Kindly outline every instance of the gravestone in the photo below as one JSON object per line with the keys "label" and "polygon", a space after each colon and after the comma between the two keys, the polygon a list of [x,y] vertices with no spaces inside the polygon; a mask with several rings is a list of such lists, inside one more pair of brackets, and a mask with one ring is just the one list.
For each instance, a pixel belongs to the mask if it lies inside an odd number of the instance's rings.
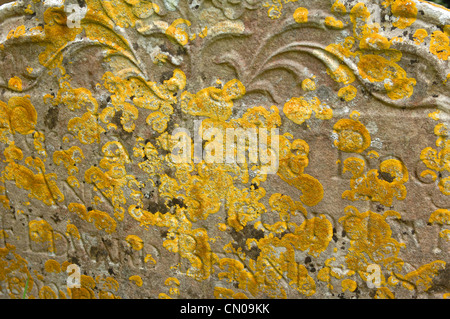
{"label": "gravestone", "polygon": [[448,131],[450,104],[450,10],[420,0],[301,0],[84,0],[33,0],[2,4],[0,8],[0,298],[426,298],[450,298],[450,140]]}

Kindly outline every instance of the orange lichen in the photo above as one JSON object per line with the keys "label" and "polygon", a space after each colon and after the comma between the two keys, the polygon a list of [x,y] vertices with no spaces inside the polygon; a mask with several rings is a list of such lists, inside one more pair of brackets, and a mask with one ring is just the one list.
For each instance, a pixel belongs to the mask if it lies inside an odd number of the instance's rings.
{"label": "orange lichen", "polygon": [[44,164],[40,158],[27,157],[25,160],[25,164],[35,170],[38,174],[34,174],[32,170],[15,162],[22,160],[23,156],[21,150],[17,148],[13,141],[5,150],[4,154],[8,163],[3,173],[5,178],[9,180],[15,181],[15,185],[20,188],[30,191],[28,196],[42,201],[47,205],[51,205],[58,201],[64,201],[64,196],[56,184],[56,174],[45,174],[45,168]]}
{"label": "orange lichen", "polygon": [[430,52],[436,56],[440,59],[446,61],[450,55],[450,44],[449,35],[441,31],[434,31],[431,35],[430,48]]}
{"label": "orange lichen", "polygon": [[72,236],[77,239],[80,239],[81,237],[78,229],[75,225],[70,223],[70,221],[69,220],[67,226],[66,231],[66,235],[68,236]]}
{"label": "orange lichen", "polygon": [[31,240],[38,243],[41,243],[47,246],[49,252],[55,252],[54,242],[55,238],[56,240],[60,235],[54,234],[53,229],[45,220],[33,220],[29,222],[29,235]]}
{"label": "orange lichen", "polygon": [[354,82],[355,81],[355,77],[353,73],[350,69],[350,68],[345,65],[339,65],[337,68],[333,69],[327,69],[327,72],[333,80],[339,83],[342,83],[346,85]]}
{"label": "orange lichen", "polygon": [[313,206],[319,203],[323,197],[323,186],[317,179],[310,175],[304,173],[304,169],[308,166],[309,145],[303,140],[295,140],[291,143],[286,137],[280,136],[279,145],[280,143],[279,165],[279,169],[277,173],[284,181],[300,190],[303,194],[299,197],[303,203],[308,206]]}
{"label": "orange lichen", "polygon": [[336,0],[333,5],[332,4],[331,11],[334,13],[340,13],[342,14],[347,12],[347,10],[345,6],[340,0]]}
{"label": "orange lichen", "polygon": [[69,82],[61,82],[60,87],[56,96],[51,103],[56,106],[62,104],[66,106],[69,110],[74,111],[80,109],[85,109],[88,111],[95,113],[98,109],[98,103],[92,95],[91,91],[85,88],[72,88]]}
{"label": "orange lichen", "polygon": [[73,133],[83,144],[100,143],[100,139],[101,133],[106,131],[99,125],[99,121],[97,116],[90,112],[86,112],[80,117],[75,117],[68,121],[68,131]]}
{"label": "orange lichen", "polygon": [[14,134],[17,133],[24,135],[26,135],[34,132],[35,127],[37,123],[37,113],[28,96],[22,97],[11,97],[7,104],[1,101],[0,102],[0,141],[7,142],[8,140],[7,133]]}
{"label": "orange lichen", "polygon": [[117,222],[105,212],[97,210],[90,210],[89,212],[83,204],[75,203],[70,203],[68,207],[69,211],[75,213],[82,219],[88,222],[93,222],[96,228],[100,230],[103,230],[108,233],[114,233],[117,225]]}
{"label": "orange lichen", "polygon": [[[44,46],[38,61],[49,69],[59,68],[64,78],[52,73],[60,81],[57,96],[45,95],[44,102],[54,108],[64,107],[66,116],[58,118],[57,129],[67,127],[68,134],[57,135],[66,146],[55,151],[55,137],[38,124],[37,113],[28,96],[10,98],[8,103],[0,102],[0,142],[4,143],[4,166],[1,176],[0,201],[8,211],[15,200],[8,195],[17,187],[27,190],[30,196],[50,205],[65,201],[61,190],[67,191],[81,203],[68,202],[61,206],[57,217],[64,218],[65,208],[77,218],[74,224],[66,219],[66,234],[70,239],[71,249],[86,242],[76,225],[105,231],[109,239],[123,221],[135,223],[144,229],[163,228],[162,247],[178,256],[179,262],[169,266],[185,280],[208,280],[215,271],[222,282],[213,289],[215,298],[290,297],[293,291],[307,297],[313,296],[322,283],[316,286],[315,279],[324,282],[330,290],[338,279],[343,292],[357,292],[359,281],[348,278],[357,272],[364,282],[369,277],[368,264],[382,266],[381,287],[377,287],[375,298],[395,298],[394,294],[387,285],[427,291],[431,285],[431,280],[446,263],[435,261],[405,275],[398,274],[404,263],[398,256],[402,244],[393,238],[388,217],[400,218],[400,214],[389,210],[382,215],[369,211],[362,213],[349,205],[340,221],[350,241],[350,248],[345,257],[346,265],[351,271],[343,272],[344,265],[331,266],[340,259],[324,257],[327,252],[339,253],[332,241],[335,231],[333,217],[312,211],[309,219],[306,207],[318,205],[324,197],[324,187],[318,179],[308,174],[310,147],[306,141],[294,138],[294,133],[270,137],[266,146],[277,139],[280,148],[267,150],[279,163],[278,173],[269,177],[263,163],[250,163],[251,154],[240,163],[229,163],[188,160],[179,165],[168,159],[176,146],[175,138],[167,130],[182,124],[174,116],[179,109],[190,116],[205,117],[198,133],[213,129],[222,133],[229,129],[276,129],[281,126],[280,105],[249,107],[242,112],[233,112],[234,103],[245,96],[245,86],[236,78],[224,84],[218,79],[215,87],[206,87],[192,94],[184,90],[188,80],[182,70],[175,69],[170,79],[158,83],[147,80],[156,73],[141,69],[149,60],[151,68],[161,69],[164,79],[167,75],[163,69],[179,62],[182,56],[174,57],[173,46],[185,46],[176,54],[193,49],[192,41],[198,36],[201,45],[209,27],[174,16],[169,23],[158,20],[159,7],[150,1],[120,0],[103,1],[87,0],[87,13],[79,28],[69,28],[63,7],[45,9],[44,26],[30,29],[20,26],[8,33],[8,43],[25,40],[24,34]],[[399,37],[389,39],[380,32],[386,27],[371,22],[370,12],[364,3],[356,3],[348,14],[354,32],[339,43],[328,44],[323,54],[328,74],[341,87],[336,95],[347,103],[355,99],[358,90],[351,84],[360,79],[360,85],[379,89],[374,95],[386,94],[392,100],[411,98],[416,81],[401,66],[402,52],[391,47],[403,40]],[[379,169],[366,170],[365,160],[345,156],[335,162],[351,173],[350,188],[341,195],[344,199],[374,201],[386,206],[405,198],[408,171],[402,161],[390,158],[381,162]],[[93,90],[71,85],[79,82],[64,72],[66,52],[85,41],[103,49],[109,69]],[[306,96],[287,98],[283,108],[284,115],[296,124],[303,124],[315,113],[316,119],[332,119],[333,110],[313,95],[317,84],[327,84],[306,71],[301,86]],[[14,240],[12,229],[0,229],[0,237],[7,248],[0,248],[0,282],[7,282],[11,298],[20,298],[29,279],[29,298],[33,282],[25,260],[16,254],[7,240]],[[450,172],[447,156],[450,143],[445,125],[440,123],[435,129],[439,151],[430,147],[423,150],[420,159],[429,169],[420,173],[421,177],[430,176],[444,195],[450,195],[450,177],[442,176],[442,171]],[[334,145],[342,152],[365,153],[371,144],[370,132],[359,120],[359,113],[353,111],[349,118],[337,121],[333,128]],[[111,277],[85,275],[81,279],[81,288],[67,289],[69,298],[118,298],[119,283]],[[124,27],[136,27],[137,32],[146,36],[158,31],[158,37],[170,39],[169,47],[153,52],[149,58],[140,62],[138,42],[132,45],[120,35]],[[32,250],[38,242],[48,247],[50,253],[56,254],[58,234],[46,220],[31,220],[28,224]],[[386,0],[385,7],[391,7],[395,27],[406,28],[415,21],[417,13],[416,3],[408,0]],[[331,8],[332,15],[323,12],[313,22],[332,29],[343,29],[348,23],[346,3],[336,0]],[[430,52],[443,60],[449,59],[449,29],[447,25],[442,32],[437,30],[431,35]],[[127,235],[140,229],[126,228],[124,241],[153,269],[159,254],[144,253],[144,241],[136,235]],[[65,294],[35,270],[35,278],[43,282],[33,293],[42,298],[66,298]],[[166,291],[159,294],[159,298],[173,298],[180,295],[180,279],[170,276],[164,282]],[[271,19],[280,18],[283,4],[297,0],[275,0],[264,4]],[[428,218],[431,224],[449,225],[448,209],[438,209]],[[65,272],[70,263],[47,260],[44,267],[47,272]],[[298,7],[288,23],[307,24],[309,11]],[[316,275],[298,260],[306,254],[314,258],[319,270]],[[286,182],[286,192],[263,187],[266,179],[273,183],[277,178]],[[22,91],[22,82],[18,76],[7,81],[12,94]],[[127,288],[143,287],[143,281],[140,275],[132,275]],[[206,139],[204,148],[218,153],[216,136]],[[420,45],[428,35],[426,30],[418,29],[412,39]],[[63,166],[62,176],[44,173],[53,165]],[[218,228],[224,235],[231,233],[231,242],[223,242],[221,236],[209,237]],[[366,154],[371,165],[381,156],[371,149]],[[15,217],[24,219],[27,210],[15,207]],[[450,229],[442,229],[440,238],[450,239]],[[26,80],[39,73],[28,66]],[[106,101],[96,97],[105,90],[111,94]],[[221,29],[236,22],[225,20],[218,24]],[[318,57],[320,49],[310,47],[307,51]],[[85,156],[92,157],[88,167],[81,164]],[[248,139],[243,150],[249,153],[252,142]],[[300,201],[293,201],[292,192],[297,192]],[[233,10],[227,8],[223,13],[228,17]],[[220,9],[214,4],[207,13]],[[33,204],[19,200],[20,205],[28,206]],[[54,162],[46,161],[48,151]],[[429,116],[439,121],[437,112]],[[30,150],[33,156],[23,155]],[[211,39],[215,29],[211,27]]]}
{"label": "orange lichen", "polygon": [[424,29],[417,29],[414,34],[413,36],[414,42],[416,45],[420,45],[425,39],[428,35],[427,31]]}
{"label": "orange lichen", "polygon": [[[149,82],[145,81],[141,78],[135,77],[128,79],[123,79],[114,75],[110,72],[106,72],[103,77],[105,83],[105,87],[112,93],[111,100],[113,107],[106,107],[98,117],[104,124],[112,125],[111,121],[116,112],[121,112],[120,122],[126,132],[133,132],[135,128],[134,122],[139,118],[139,108],[149,109],[155,111],[147,116],[146,123],[151,126],[156,131],[161,133],[167,128],[167,124],[173,112],[173,106],[177,101],[176,95],[178,90],[183,89],[186,83],[186,76],[180,69],[174,69],[172,78],[168,80],[164,81],[162,85],[158,85],[154,82]],[[129,103],[132,99],[133,104]]]}
{"label": "orange lichen", "polygon": [[13,299],[19,299],[23,298],[25,287],[28,280],[28,290],[26,294],[26,297],[30,296],[30,292],[35,285],[34,279],[32,277],[28,268],[28,262],[16,252],[16,247],[7,243],[6,243],[5,247],[0,248],[0,282],[6,283],[9,297]]}
{"label": "orange lichen", "polygon": [[450,210],[446,209],[438,209],[432,213],[428,221],[428,223],[432,224],[436,223],[442,225],[450,225]]}
{"label": "orange lichen", "polygon": [[[436,180],[436,172],[450,171],[450,162],[448,158],[450,154],[450,141],[448,138],[448,130],[447,125],[443,123],[440,123],[435,126],[434,130],[434,134],[438,137],[436,141],[436,146],[442,148],[439,152],[435,149],[431,147],[427,147],[422,150],[420,157],[421,161],[430,169],[421,173],[423,174],[429,174]],[[450,180],[449,176],[444,178],[440,179],[438,186],[441,192],[446,195],[450,195]]]}
{"label": "orange lichen", "polygon": [[57,299],[57,295],[53,289],[51,287],[47,286],[44,286],[40,289],[39,294],[39,298],[42,299]]}
{"label": "orange lichen", "polygon": [[300,226],[296,227],[294,232],[285,236],[286,240],[297,249],[309,252],[307,253],[315,257],[319,256],[327,247],[333,236],[333,228],[331,222],[323,215],[305,220]]}
{"label": "orange lichen", "polygon": [[194,95],[186,91],[181,95],[181,107],[183,112],[197,116],[205,116],[220,120],[226,120],[231,116],[233,104],[232,100],[241,98],[245,93],[245,88],[239,80],[235,79],[226,83],[222,89],[211,87],[203,89]]}
{"label": "orange lichen", "polygon": [[348,102],[352,100],[356,97],[357,93],[357,89],[354,86],[350,85],[340,89],[338,92],[338,97]]}
{"label": "orange lichen", "polygon": [[361,153],[369,147],[371,143],[371,138],[369,133],[365,126],[360,122],[356,120],[352,119],[342,119],[335,123],[332,131],[338,135],[338,139],[334,141],[334,145],[340,150],[345,152],[354,153]]}
{"label": "orange lichen", "polygon": [[386,2],[391,5],[391,11],[394,16],[398,19],[393,22],[393,26],[403,29],[410,26],[416,21],[418,10],[414,1],[410,0],[387,0]]}
{"label": "orange lichen", "polygon": [[323,120],[327,120],[332,118],[333,113],[331,108],[324,103],[323,103],[316,97],[310,99],[302,97],[298,98],[297,97],[293,97],[284,105],[283,110],[288,119],[292,120],[295,124],[302,124],[303,122],[311,117],[312,112],[314,112],[316,117]]}
{"label": "orange lichen", "polygon": [[340,20],[339,20],[332,16],[329,16],[325,18],[325,25],[328,27],[335,29],[340,29],[344,28],[344,23]]}
{"label": "orange lichen", "polygon": [[353,37],[346,37],[343,43],[333,43],[328,45],[325,49],[326,51],[334,54],[338,57],[342,59],[356,56],[356,54],[352,51],[351,50],[353,47],[355,43],[355,38]]}
{"label": "orange lichen", "polygon": [[396,159],[389,159],[381,162],[379,170],[373,169],[364,174],[365,163],[362,159],[351,157],[344,160],[344,165],[343,172],[349,172],[353,175],[350,182],[351,190],[343,191],[342,198],[354,201],[359,200],[367,200],[380,202],[382,205],[391,206],[393,199],[403,200],[406,196],[406,188],[404,185],[408,180],[408,172],[406,166],[400,161]]}
{"label": "orange lichen", "polygon": [[125,240],[130,246],[132,248],[135,250],[140,250],[144,247],[144,243],[142,239],[135,235],[128,235]]}
{"label": "orange lichen", "polygon": [[72,146],[67,150],[55,151],[53,154],[53,162],[57,165],[63,164],[67,170],[69,175],[73,175],[79,171],[76,164],[81,163],[82,159],[84,159],[84,155],[81,149],[76,146]]}
{"label": "orange lichen", "polygon": [[374,297],[374,299],[395,299],[395,296],[389,288],[385,287],[382,287],[378,288]]}
{"label": "orange lichen", "polygon": [[342,292],[348,291],[353,292],[355,291],[357,287],[357,283],[353,280],[349,279],[345,279],[341,282],[342,286]]}
{"label": "orange lichen", "polygon": [[405,70],[401,68],[398,64],[379,55],[367,54],[360,57],[358,64],[358,69],[363,79],[367,79],[371,82],[384,82],[384,86],[387,92],[387,94],[391,99],[396,100],[410,97],[413,92],[413,86],[415,86],[417,82],[414,78],[408,78]]}
{"label": "orange lichen", "polygon": [[439,110],[432,112],[428,114],[429,117],[436,121],[438,121],[439,120],[440,110]]}
{"label": "orange lichen", "polygon": [[[184,46],[188,43],[190,39],[188,34],[187,29],[191,24],[191,22],[190,21],[185,19],[179,18],[174,21],[167,29],[165,33],[169,37],[174,39],[180,44]],[[181,26],[186,26],[183,28],[179,26]]]}
{"label": "orange lichen", "polygon": [[89,222],[93,222],[96,228],[100,230],[103,230],[108,233],[112,233],[115,232],[116,227],[117,223],[112,217],[110,217],[108,213],[102,211],[96,210],[92,210],[88,212],[87,217],[87,221]]}
{"label": "orange lichen", "polygon": [[15,91],[20,92],[22,91],[22,81],[19,77],[15,76],[11,78],[10,78],[8,82],[8,88]]}
{"label": "orange lichen", "polygon": [[361,39],[361,33],[367,21],[370,16],[370,13],[364,3],[358,3],[351,9],[350,14],[350,18],[353,25],[353,31],[356,38]]}
{"label": "orange lichen", "polygon": [[118,26],[126,28],[135,26],[136,22],[142,19],[145,19],[160,11],[159,6],[155,3],[149,1],[123,0],[111,0],[107,1],[101,1],[102,5],[105,9],[108,15]]}
{"label": "orange lichen", "polygon": [[129,276],[129,280],[135,284],[136,286],[141,287],[142,287],[143,283],[143,282],[142,278],[138,275],[134,275],[130,277]]}
{"label": "orange lichen", "polygon": [[296,9],[293,15],[295,22],[300,23],[306,23],[308,20],[308,9],[301,7],[300,7]]}
{"label": "orange lichen", "polygon": [[405,275],[396,274],[397,277],[401,282],[404,287],[410,290],[416,289],[418,292],[422,292],[426,291],[432,287],[432,279],[437,275],[439,271],[445,269],[446,263],[440,260],[437,260],[425,265],[420,267],[416,270],[412,271]]}
{"label": "orange lichen", "polygon": [[[335,81],[349,84],[354,81],[355,76],[345,63],[346,58],[355,58],[358,74],[363,79],[372,82],[378,82],[383,84],[388,97],[394,100],[409,98],[413,93],[413,88],[417,82],[414,78],[408,78],[405,70],[396,63],[403,57],[401,52],[391,48],[391,44],[402,39],[397,38],[389,39],[378,33],[381,28],[378,23],[367,25],[370,13],[364,3],[358,3],[352,9],[350,13],[350,19],[353,25],[353,37],[347,37],[343,43],[331,44],[326,47],[327,51],[334,54],[344,63],[338,67],[333,66],[334,69],[327,69],[328,73]],[[394,10],[400,17],[397,22],[402,25],[406,23],[408,14],[404,12],[405,8],[401,5],[400,1],[396,1],[393,5]],[[359,40],[359,50],[351,51],[356,40]]]}
{"label": "orange lichen", "polygon": [[236,293],[232,290],[227,288],[221,287],[215,287],[214,290],[214,298],[219,299],[248,299],[248,298],[245,294],[238,292],[240,293]]}
{"label": "orange lichen", "polygon": [[296,212],[299,211],[306,217],[307,211],[300,202],[294,202],[289,196],[276,193],[269,198],[269,204],[273,212],[278,212],[280,221],[279,221],[272,225],[265,223],[263,223],[264,228],[275,233],[280,233],[284,232],[288,228],[288,224],[290,220],[291,215],[294,216],[298,213]]}
{"label": "orange lichen", "polygon": [[[339,220],[351,241],[351,246],[346,257],[346,262],[348,269],[358,272],[361,277],[365,280],[367,279],[369,265],[376,264],[391,270],[395,269],[399,270],[402,268],[403,262],[398,256],[401,247],[406,246],[392,238],[392,231],[386,220],[390,215],[400,219],[399,213],[392,211],[387,211],[382,215],[369,211],[361,213],[353,206],[349,206],[345,209],[346,215]],[[381,284],[384,284],[384,277],[381,277]]]}
{"label": "orange lichen", "polygon": [[54,260],[50,259],[46,261],[44,267],[46,272],[50,273],[52,272],[56,273],[60,273],[61,271],[61,267],[60,263]]}
{"label": "orange lichen", "polygon": [[151,254],[147,254],[144,259],[145,264],[146,263],[150,262],[150,263],[155,265],[157,263],[156,261]]}
{"label": "orange lichen", "polygon": [[63,59],[60,49],[64,47],[69,42],[74,40],[78,34],[82,33],[82,28],[69,28],[67,25],[67,17],[62,8],[54,7],[49,7],[44,13],[44,39],[39,38],[39,40],[46,44],[45,47],[45,51],[39,54],[39,62],[43,65],[50,69],[57,68],[61,71],[61,74],[65,75],[65,69],[62,65]]}
{"label": "orange lichen", "polygon": [[303,90],[306,91],[312,91],[316,90],[316,85],[314,79],[306,79],[304,80],[303,80],[301,85]]}

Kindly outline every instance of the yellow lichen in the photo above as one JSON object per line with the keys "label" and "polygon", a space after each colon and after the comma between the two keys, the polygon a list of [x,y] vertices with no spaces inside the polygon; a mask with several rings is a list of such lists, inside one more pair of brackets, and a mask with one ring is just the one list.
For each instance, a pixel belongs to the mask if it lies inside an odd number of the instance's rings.
{"label": "yellow lichen", "polygon": [[333,5],[332,4],[331,11],[334,13],[340,13],[342,14],[347,12],[347,10],[345,6],[340,0],[336,0]]}
{"label": "yellow lichen", "polygon": [[310,118],[312,113],[315,113],[316,118],[323,119],[331,119],[333,113],[330,107],[323,103],[316,97],[309,99],[302,97],[298,98],[293,96],[284,106],[283,111],[288,118],[297,124],[302,124],[306,120]]}
{"label": "yellow lichen", "polygon": [[325,25],[328,27],[335,29],[341,29],[344,27],[344,23],[340,20],[337,20],[335,17],[329,16],[325,18]]}
{"label": "yellow lichen", "polygon": [[44,267],[46,272],[50,273],[52,272],[57,273],[61,272],[61,266],[57,261],[50,259],[46,261]]}
{"label": "yellow lichen", "polygon": [[227,120],[231,115],[233,104],[232,100],[241,98],[245,93],[245,88],[239,80],[235,79],[226,83],[222,89],[211,87],[204,89],[193,95],[186,91],[181,95],[181,109],[186,113],[197,116],[205,116],[220,120]]}
{"label": "yellow lichen", "polygon": [[346,262],[348,269],[358,272],[363,279],[366,280],[368,266],[372,264],[377,264],[385,267],[389,269],[397,268],[397,270],[401,269],[403,263],[398,256],[401,247],[406,246],[392,238],[392,231],[389,225],[386,221],[386,218],[392,215],[400,219],[399,213],[391,211],[387,211],[382,215],[369,211],[361,213],[353,206],[349,206],[345,209],[346,215],[339,220],[351,241],[351,246],[346,257]]}
{"label": "yellow lichen", "polygon": [[347,190],[343,192],[342,197],[353,201],[359,200],[367,200],[380,202],[383,205],[390,207],[394,198],[402,201],[406,196],[406,188],[404,184],[408,181],[408,172],[406,166],[400,161],[396,159],[389,159],[381,162],[379,170],[375,169],[370,170],[364,175],[365,164],[363,160],[355,157],[349,157],[344,162],[343,172],[349,172],[353,175],[350,181],[351,190]]}
{"label": "yellow lichen", "polygon": [[352,100],[356,97],[357,93],[357,89],[354,86],[350,85],[340,89],[338,92],[338,97],[348,102]]}
{"label": "yellow lichen", "polygon": [[338,139],[334,141],[334,145],[340,150],[345,152],[356,153],[361,153],[369,147],[371,143],[371,138],[369,133],[365,126],[360,122],[356,120],[352,119],[342,119],[335,123],[332,131],[338,135]]}
{"label": "yellow lichen", "polygon": [[66,231],[66,235],[68,236],[72,236],[77,239],[80,239],[81,237],[77,227],[73,224],[70,223],[70,220],[67,225]]}
{"label": "yellow lichen", "polygon": [[293,15],[295,22],[300,23],[306,23],[308,20],[308,9],[301,7],[300,7],[296,9]]}
{"label": "yellow lichen", "polygon": [[342,292],[348,291],[353,292],[355,291],[357,287],[357,283],[353,280],[349,279],[345,279],[341,282],[342,288]]}
{"label": "yellow lichen", "polygon": [[303,90],[306,91],[314,91],[316,89],[316,85],[314,80],[312,79],[307,79],[303,80],[301,85]]}
{"label": "yellow lichen", "polygon": [[413,36],[414,42],[416,45],[420,45],[425,39],[428,35],[427,31],[424,29],[417,29],[414,34]]}
{"label": "yellow lichen", "polygon": [[142,239],[135,235],[128,235],[126,238],[126,242],[135,250],[140,250],[144,247],[144,243]]}
{"label": "yellow lichen", "polygon": [[403,29],[410,26],[416,21],[418,10],[414,1],[408,0],[394,0],[391,6],[391,11],[394,16],[398,20],[393,22],[393,26]]}
{"label": "yellow lichen", "polygon": [[430,48],[430,52],[436,56],[440,59],[446,61],[450,55],[450,42],[449,35],[441,31],[434,31],[431,35]]}
{"label": "yellow lichen", "polygon": [[8,82],[8,88],[15,91],[20,92],[22,91],[22,81],[19,77],[15,76],[11,78],[10,78]]}
{"label": "yellow lichen", "polygon": [[54,241],[56,238],[54,235],[53,228],[44,220],[33,220],[29,222],[29,236],[32,241],[46,245],[49,252],[55,252]]}
{"label": "yellow lichen", "polygon": [[434,224],[435,223],[442,225],[450,225],[450,210],[446,209],[438,209],[432,213],[428,221],[428,223]]}
{"label": "yellow lichen", "polygon": [[142,287],[143,283],[143,282],[142,278],[138,275],[134,275],[130,277],[129,276],[129,280],[135,284],[136,286],[141,287]]}
{"label": "yellow lichen", "polygon": [[416,270],[410,272],[403,276],[399,274],[396,275],[400,280],[405,288],[412,290],[416,289],[418,292],[422,292],[426,291],[432,287],[432,279],[437,275],[439,271],[445,269],[446,263],[440,260],[437,260],[420,267]]}

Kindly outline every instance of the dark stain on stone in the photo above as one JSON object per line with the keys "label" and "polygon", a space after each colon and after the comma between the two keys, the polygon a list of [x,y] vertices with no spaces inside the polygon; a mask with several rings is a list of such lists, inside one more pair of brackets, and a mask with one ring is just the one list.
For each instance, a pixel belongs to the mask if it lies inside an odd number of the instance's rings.
{"label": "dark stain on stone", "polygon": [[78,264],[80,264],[78,258],[74,256],[72,256],[69,258],[69,262],[72,264],[80,265]]}
{"label": "dark stain on stone", "polygon": [[182,199],[174,198],[170,200],[169,200],[166,205],[169,207],[179,206],[181,208],[187,208],[187,206]]}
{"label": "dark stain on stone", "polygon": [[170,212],[170,210],[166,204],[161,200],[157,202],[151,202],[148,206],[147,210],[152,213],[156,213],[158,212],[162,214],[164,214]]}
{"label": "dark stain on stone", "polygon": [[122,111],[117,111],[111,121],[114,124],[118,127],[118,130],[119,134],[122,138],[127,140],[131,138],[133,134],[133,132],[127,132],[123,129],[123,125],[121,123]]}
{"label": "dark stain on stone", "polygon": [[260,249],[257,247],[253,247],[250,249],[248,249],[246,242],[248,238],[260,239],[264,237],[264,231],[255,229],[252,225],[246,225],[241,231],[237,232],[232,228],[230,233],[235,242],[232,244],[235,249],[241,248],[244,253],[250,258],[256,260],[260,253]]}
{"label": "dark stain on stone", "polygon": [[384,172],[378,171],[378,173],[379,177],[380,177],[384,180],[390,183],[392,183],[394,181],[394,177],[390,174],[386,172]]}
{"label": "dark stain on stone", "polygon": [[47,112],[47,113],[44,118],[44,124],[51,130],[55,128],[58,121],[59,109],[58,107],[51,107]]}
{"label": "dark stain on stone", "polygon": [[61,222],[61,220],[60,216],[56,213],[54,214],[50,217],[55,223],[58,223],[60,220]]}
{"label": "dark stain on stone", "polygon": [[173,73],[174,72],[166,71],[168,72],[163,72],[161,75],[160,79],[160,83],[164,83],[163,82],[168,80],[172,77]]}
{"label": "dark stain on stone", "polygon": [[432,287],[427,291],[432,292],[445,292],[449,290],[450,288],[450,267],[447,267],[444,269],[439,270],[437,274],[432,280]]}

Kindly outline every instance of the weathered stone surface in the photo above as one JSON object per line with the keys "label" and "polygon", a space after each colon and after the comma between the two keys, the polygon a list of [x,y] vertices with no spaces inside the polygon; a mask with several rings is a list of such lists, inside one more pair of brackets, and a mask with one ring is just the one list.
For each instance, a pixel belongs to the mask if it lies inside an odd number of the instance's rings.
{"label": "weathered stone surface", "polygon": [[[448,298],[450,294],[449,268],[450,218],[449,62],[450,12],[442,7],[418,0],[355,1],[271,0],[180,0],[130,1],[126,0],[42,1],[6,3],[0,7],[0,170],[0,298],[194,298]],[[227,163],[220,147],[228,143],[218,138],[227,128],[242,129],[237,135],[254,134],[243,163]],[[215,150],[180,164],[177,151],[186,135],[193,152]],[[264,162],[260,145],[267,129],[270,161]],[[252,160],[251,149],[258,144],[257,161]]]}

